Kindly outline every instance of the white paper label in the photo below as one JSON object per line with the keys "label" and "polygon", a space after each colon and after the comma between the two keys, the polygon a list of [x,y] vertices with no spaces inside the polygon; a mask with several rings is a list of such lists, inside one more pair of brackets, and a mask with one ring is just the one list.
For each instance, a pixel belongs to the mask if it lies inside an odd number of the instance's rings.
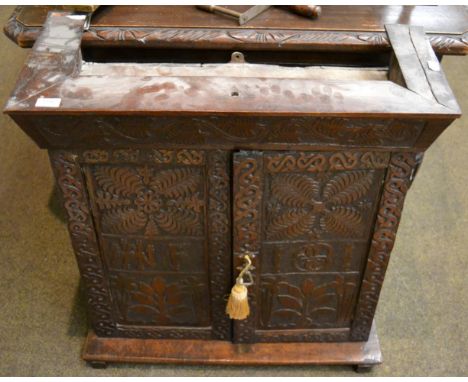
{"label": "white paper label", "polygon": [[86,15],[68,15],[67,17],[71,19],[78,20],[82,20],[86,18]]}
{"label": "white paper label", "polygon": [[35,106],[38,107],[47,107],[54,108],[59,107],[61,102],[61,98],[51,98],[41,97],[36,100]]}

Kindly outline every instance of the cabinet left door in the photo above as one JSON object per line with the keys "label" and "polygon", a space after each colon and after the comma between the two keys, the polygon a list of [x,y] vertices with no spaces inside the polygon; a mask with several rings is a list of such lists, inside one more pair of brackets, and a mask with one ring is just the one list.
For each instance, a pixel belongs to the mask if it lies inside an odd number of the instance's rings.
{"label": "cabinet left door", "polygon": [[227,152],[184,149],[116,149],[112,150],[51,151],[51,160],[68,215],[70,234],[86,290],[91,324],[97,335],[108,336],[148,338],[183,338],[230,339],[231,324],[224,312],[225,298],[231,286],[230,199],[230,187]]}

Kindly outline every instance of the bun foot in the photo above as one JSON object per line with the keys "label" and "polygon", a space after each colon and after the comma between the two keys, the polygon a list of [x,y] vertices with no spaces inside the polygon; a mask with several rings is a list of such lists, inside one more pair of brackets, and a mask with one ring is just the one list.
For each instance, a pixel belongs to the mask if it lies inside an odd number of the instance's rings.
{"label": "bun foot", "polygon": [[359,364],[353,366],[355,372],[360,373],[366,373],[370,372],[373,368],[373,365]]}
{"label": "bun foot", "polygon": [[107,368],[108,364],[107,362],[101,361],[88,361],[88,365],[95,369],[103,369]]}

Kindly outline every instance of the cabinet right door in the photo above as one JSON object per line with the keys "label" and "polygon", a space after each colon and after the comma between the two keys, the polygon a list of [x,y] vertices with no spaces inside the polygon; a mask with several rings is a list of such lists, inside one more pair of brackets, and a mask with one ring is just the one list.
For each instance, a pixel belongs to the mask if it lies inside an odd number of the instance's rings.
{"label": "cabinet right door", "polygon": [[242,256],[247,250],[254,255],[253,285],[249,287],[250,315],[246,320],[234,322],[234,338],[236,342],[259,342],[350,341],[350,331],[376,216],[376,212],[390,155],[384,152],[345,151],[331,152],[267,152],[243,151],[234,154],[234,204],[233,208],[234,230],[234,277],[242,265]]}

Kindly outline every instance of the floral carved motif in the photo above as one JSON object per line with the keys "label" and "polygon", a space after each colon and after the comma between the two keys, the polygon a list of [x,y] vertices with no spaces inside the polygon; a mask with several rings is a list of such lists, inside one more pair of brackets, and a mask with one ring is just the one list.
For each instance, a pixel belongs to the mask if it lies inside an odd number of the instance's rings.
{"label": "floral carved motif", "polygon": [[344,237],[361,237],[365,223],[361,211],[364,206],[354,205],[367,194],[374,181],[374,175],[372,171],[362,171],[344,172],[334,175],[324,183],[319,180],[308,175],[296,174],[281,174],[272,178],[271,189],[272,202],[270,204],[270,215],[266,231],[267,240],[281,240],[297,238],[305,235],[317,238],[322,236],[324,232],[340,235]]}
{"label": "floral carved motif", "polygon": [[[266,45],[271,46],[299,46],[334,45],[338,51],[343,46],[353,46],[367,50],[387,48],[391,49],[387,34],[383,32],[326,31],[311,31],[279,30],[225,29],[183,29],[159,28],[147,29],[143,28],[133,29],[105,29],[91,28],[84,35],[83,39],[85,44],[89,41],[97,42],[102,41],[126,41],[137,45],[144,44],[148,46],[152,44],[190,44],[200,43],[221,45],[227,48],[237,43]],[[468,43],[465,35],[455,35],[429,34],[429,41],[437,53],[462,53],[466,51]]]}
{"label": "floral carved motif", "polygon": [[292,260],[294,266],[296,270],[303,271],[322,271],[327,268],[330,264],[332,260],[333,254],[333,250],[332,246],[326,243],[312,243],[306,245],[298,252],[293,255]]}
{"label": "floral carved motif", "polygon": [[95,198],[95,202],[101,212],[101,224],[104,232],[123,234],[131,234],[142,233],[147,236],[152,236],[164,234],[179,235],[202,235],[202,214],[204,207],[204,201],[200,189],[202,177],[200,169],[184,167],[157,171],[151,166],[131,167],[109,166],[101,165],[93,168],[92,172],[97,188]]}
{"label": "floral carved motif", "polygon": [[322,327],[334,327],[349,322],[351,318],[353,297],[356,289],[356,275],[348,276],[339,274],[331,277],[327,281],[307,277],[295,282],[288,281],[287,277],[263,277],[261,287],[261,300],[262,304],[261,317],[261,329],[290,329]]}
{"label": "floral carved motif", "polygon": [[141,276],[137,279],[121,274],[111,276],[111,284],[114,296],[122,321],[128,324],[139,324],[163,326],[176,325],[182,325],[203,326],[209,323],[207,312],[203,307],[207,305],[207,286],[201,279],[190,276],[170,282],[165,277],[157,276],[147,279]]}

